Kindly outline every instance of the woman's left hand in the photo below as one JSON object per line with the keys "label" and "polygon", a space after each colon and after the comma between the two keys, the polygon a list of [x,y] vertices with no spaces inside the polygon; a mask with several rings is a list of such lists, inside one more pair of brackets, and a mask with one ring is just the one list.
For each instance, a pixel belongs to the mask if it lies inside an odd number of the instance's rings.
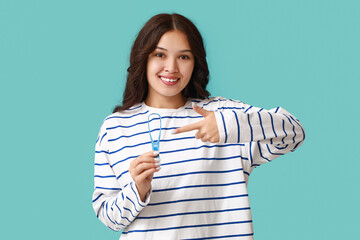
{"label": "woman's left hand", "polygon": [[204,117],[204,119],[198,122],[181,127],[174,130],[173,133],[176,134],[190,131],[194,130],[198,130],[198,131],[195,135],[196,139],[201,139],[201,141],[206,142],[216,143],[220,141],[220,138],[216,120],[215,113],[212,111],[208,111],[198,106],[194,105],[193,106],[194,111],[198,113]]}

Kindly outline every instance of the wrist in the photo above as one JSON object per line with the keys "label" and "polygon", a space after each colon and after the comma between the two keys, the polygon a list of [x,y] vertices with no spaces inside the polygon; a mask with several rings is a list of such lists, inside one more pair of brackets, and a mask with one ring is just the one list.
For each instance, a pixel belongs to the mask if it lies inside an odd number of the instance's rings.
{"label": "wrist", "polygon": [[142,188],[139,188],[135,183],[139,196],[141,201],[144,202],[145,202],[147,196],[150,190],[150,188],[146,189]]}

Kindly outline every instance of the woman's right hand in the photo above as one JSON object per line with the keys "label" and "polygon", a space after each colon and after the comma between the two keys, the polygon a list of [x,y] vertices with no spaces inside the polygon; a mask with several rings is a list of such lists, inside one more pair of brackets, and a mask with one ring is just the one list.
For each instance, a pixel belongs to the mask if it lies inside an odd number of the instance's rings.
{"label": "woman's right hand", "polygon": [[141,199],[141,201],[145,202],[145,197],[151,187],[151,182],[153,178],[153,174],[158,171],[160,170],[160,163],[155,157],[159,155],[159,152],[150,151],[139,156],[135,159],[131,161],[129,169],[132,178],[135,182],[137,189]]}

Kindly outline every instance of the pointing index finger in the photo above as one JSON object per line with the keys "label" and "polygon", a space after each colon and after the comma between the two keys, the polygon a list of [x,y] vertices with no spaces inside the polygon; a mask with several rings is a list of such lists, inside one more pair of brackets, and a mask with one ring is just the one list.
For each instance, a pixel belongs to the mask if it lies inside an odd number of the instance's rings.
{"label": "pointing index finger", "polygon": [[194,130],[198,130],[200,127],[200,122],[195,122],[197,123],[189,124],[184,126],[173,130],[173,134],[176,134],[190,131]]}

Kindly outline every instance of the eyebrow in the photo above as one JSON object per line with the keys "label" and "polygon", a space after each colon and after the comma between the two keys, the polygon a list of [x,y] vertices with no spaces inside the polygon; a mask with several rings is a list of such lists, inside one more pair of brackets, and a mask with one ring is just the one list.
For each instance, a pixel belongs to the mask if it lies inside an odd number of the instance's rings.
{"label": "eyebrow", "polygon": [[[193,52],[189,49],[184,49],[186,50],[181,50],[178,52]],[[160,49],[165,51],[169,51],[166,49],[158,46],[155,48]]]}

